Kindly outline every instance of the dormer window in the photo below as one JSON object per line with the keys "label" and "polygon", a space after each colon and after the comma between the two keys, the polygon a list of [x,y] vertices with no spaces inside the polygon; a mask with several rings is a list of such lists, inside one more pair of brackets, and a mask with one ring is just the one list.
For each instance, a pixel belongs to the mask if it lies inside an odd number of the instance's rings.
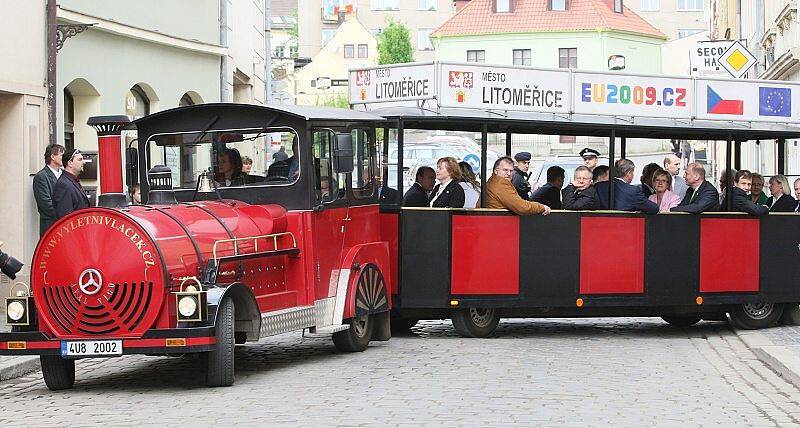
{"label": "dormer window", "polygon": [[568,10],[569,6],[569,0],[548,0],[548,8],[549,10],[558,11],[564,11]]}
{"label": "dormer window", "polygon": [[623,13],[623,0],[614,0],[614,12],[619,13]]}
{"label": "dormer window", "polygon": [[509,13],[513,11],[513,0],[494,0],[494,12],[499,13]]}

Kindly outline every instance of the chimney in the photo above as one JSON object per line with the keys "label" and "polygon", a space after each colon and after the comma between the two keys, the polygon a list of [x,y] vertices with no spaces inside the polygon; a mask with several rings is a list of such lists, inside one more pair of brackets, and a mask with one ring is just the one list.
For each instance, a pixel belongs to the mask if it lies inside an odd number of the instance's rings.
{"label": "chimney", "polygon": [[121,207],[127,205],[127,200],[123,188],[122,148],[121,133],[124,126],[130,122],[128,116],[119,115],[113,116],[95,116],[88,119],[87,124],[91,126],[96,130],[98,137],[98,149],[100,181],[100,194],[98,198],[98,206],[107,207]]}

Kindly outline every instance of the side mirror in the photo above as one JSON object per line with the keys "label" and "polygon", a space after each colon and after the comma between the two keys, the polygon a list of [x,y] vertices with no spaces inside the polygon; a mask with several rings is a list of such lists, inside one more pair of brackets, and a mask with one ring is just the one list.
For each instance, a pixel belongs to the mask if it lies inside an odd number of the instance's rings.
{"label": "side mirror", "polygon": [[334,170],[338,173],[351,173],[354,167],[353,158],[353,150],[352,135],[348,133],[337,133],[336,135],[333,160],[334,164]]}

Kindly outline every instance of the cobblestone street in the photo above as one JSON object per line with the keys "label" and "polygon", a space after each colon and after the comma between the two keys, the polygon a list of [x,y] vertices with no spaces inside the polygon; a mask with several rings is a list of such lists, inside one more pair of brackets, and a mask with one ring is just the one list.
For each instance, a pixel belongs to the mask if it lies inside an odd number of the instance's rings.
{"label": "cobblestone street", "polygon": [[237,383],[231,388],[208,389],[203,386],[203,371],[198,359],[130,356],[119,359],[78,361],[76,389],[63,392],[49,392],[39,373],[4,382],[0,394],[0,423],[30,426],[57,425],[139,426],[175,424],[264,426],[269,425],[378,425],[383,423],[418,425],[567,425],[680,426],[719,425],[788,426],[800,423],[800,392],[760,363],[724,323],[704,323],[692,329],[675,329],[655,318],[580,320],[504,320],[495,339],[463,339],[454,334],[449,322],[426,321],[414,328],[413,334],[391,338],[390,342],[376,343],[362,354],[336,354],[329,338],[302,338],[300,334],[283,335],[237,349]]}

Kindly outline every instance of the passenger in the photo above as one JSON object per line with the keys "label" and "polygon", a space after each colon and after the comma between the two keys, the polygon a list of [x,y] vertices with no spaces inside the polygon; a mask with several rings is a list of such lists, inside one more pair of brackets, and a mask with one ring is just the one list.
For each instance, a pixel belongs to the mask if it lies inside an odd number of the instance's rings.
{"label": "passenger", "polygon": [[684,177],[689,187],[685,196],[681,202],[677,207],[673,207],[670,211],[675,212],[680,212],[699,213],[716,210],[718,207],[719,195],[715,187],[710,183],[705,180],[705,168],[697,162],[688,164],[684,173]]}
{"label": "passenger", "polygon": [[403,198],[403,207],[429,207],[429,202],[428,193],[433,189],[435,182],[435,172],[432,167],[422,166],[417,169],[415,182],[405,194]]}
{"label": "passenger", "polygon": [[800,212],[800,178],[799,178],[794,181],[794,184],[795,194],[798,201],[798,205],[795,210],[795,212]]}
{"label": "passenger", "polygon": [[[677,155],[672,154],[665,157],[663,164],[666,171],[670,173],[672,182],[672,192],[676,194],[681,199],[684,197],[688,186],[683,178],[679,174],[681,166],[681,160]],[[680,153],[679,149],[677,153]]]}
{"label": "passenger", "polygon": [[535,191],[531,196],[531,200],[548,206],[552,209],[561,209],[562,205],[561,198],[561,190],[563,186],[565,178],[565,170],[558,166],[551,166],[547,171],[547,183]]}
{"label": "passenger", "polygon": [[464,208],[478,208],[480,205],[480,184],[478,182],[470,164],[464,161],[458,162],[461,170],[461,179],[460,184],[464,191],[465,195],[465,201]]}
{"label": "passenger", "polygon": [[512,183],[516,189],[521,198],[528,200],[531,196],[531,187],[529,180],[531,173],[529,171],[531,158],[531,154],[528,152],[520,152],[513,156],[517,163],[514,169],[514,173],[512,179]]}
{"label": "passenger", "polygon": [[250,174],[250,172],[252,168],[253,161],[250,157],[246,156],[242,156],[242,172],[245,174]]}
{"label": "passenger", "polygon": [[581,150],[579,154],[583,159],[583,164],[591,170],[593,171],[597,166],[598,162],[598,158],[600,154],[597,150],[593,149],[587,147]]}
{"label": "passenger", "polygon": [[592,171],[592,179],[595,186],[599,183],[605,181],[609,181],[609,167],[605,165],[599,165],[593,170],[589,169]]}
{"label": "passenger", "polygon": [[[562,190],[562,208],[569,210],[594,210],[603,209],[599,200],[595,189],[592,183],[592,171],[584,165],[577,167],[573,175],[573,181]],[[596,167],[596,171],[601,167]]]}
{"label": "passenger", "polygon": [[80,182],[79,177],[85,166],[85,159],[78,149],[72,149],[65,151],[62,155],[62,164],[64,169],[61,175],[56,182],[53,192],[53,200],[54,210],[56,215],[55,220],[59,219],[74,211],[81,209],[90,207],[89,197]]}
{"label": "passenger", "polygon": [[769,188],[772,195],[766,202],[770,212],[794,212],[797,207],[797,200],[792,196],[788,181],[785,176],[781,174],[778,174],[770,178],[769,183]]}
{"label": "passenger", "polygon": [[639,186],[642,190],[645,196],[648,197],[655,193],[653,182],[653,175],[662,168],[655,163],[648,163],[643,169],[642,174],[640,178],[640,184]]}
{"label": "passenger", "polygon": [[130,203],[133,205],[142,205],[141,194],[141,189],[140,184],[137,183],[129,186],[129,193]]}
{"label": "passenger", "polygon": [[226,148],[220,155],[218,159],[218,178],[217,180],[220,186],[239,186],[244,185],[244,175],[242,170],[243,164],[241,156],[238,150],[231,148]]}
{"label": "passenger", "polygon": [[682,199],[677,194],[672,191],[672,177],[671,173],[660,168],[653,176],[653,181],[655,193],[649,196],[649,200],[655,203],[659,206],[659,212],[669,212],[671,208],[678,206]]}
{"label": "passenger", "polygon": [[507,209],[519,215],[528,215],[537,214],[548,215],[551,211],[549,207],[538,203],[521,198],[511,182],[511,178],[514,170],[514,161],[509,157],[505,156],[500,158],[494,163],[493,170],[493,174],[486,183],[487,204],[487,208],[502,209]]}
{"label": "passenger", "polygon": [[[647,199],[639,186],[634,186],[630,184],[633,178],[635,166],[633,162],[628,159],[620,159],[615,162],[615,168],[616,176],[613,181],[615,194],[615,210],[626,211],[641,211],[647,214],[655,214],[659,212],[659,207],[653,202]],[[605,181],[595,185],[598,196],[604,208],[609,208],[608,202],[610,181]]]}
{"label": "passenger", "polygon": [[765,206],[755,204],[750,198],[748,194],[751,190],[752,180],[752,174],[746,170],[739,170],[734,177],[734,185],[732,189],[731,210],[727,209],[727,198],[723,196],[723,201],[720,207],[720,211],[743,212],[757,216],[763,215],[769,213],[769,209]]}
{"label": "passenger", "polygon": [[764,179],[762,175],[757,173],[751,173],[752,177],[752,182],[750,194],[750,197],[753,202],[758,205],[766,205],[768,199],[766,195],[763,191],[764,183]]}
{"label": "passenger", "polygon": [[400,202],[399,197],[399,192],[394,188],[383,185],[383,181],[381,176],[377,176],[376,179],[378,186],[377,193],[380,206],[389,206],[398,204]]}
{"label": "passenger", "polygon": [[452,157],[442,157],[437,162],[436,177],[439,182],[433,189],[430,196],[429,203],[430,207],[449,208],[463,208],[465,203],[465,194],[463,189],[459,184],[461,177],[461,171],[456,159]]}
{"label": "passenger", "polygon": [[[720,206],[723,199],[727,193],[728,184],[727,173],[727,169],[722,169],[719,179],[719,189],[720,187],[719,196]],[[735,177],[737,171],[735,169],[731,169],[731,177]]]}

